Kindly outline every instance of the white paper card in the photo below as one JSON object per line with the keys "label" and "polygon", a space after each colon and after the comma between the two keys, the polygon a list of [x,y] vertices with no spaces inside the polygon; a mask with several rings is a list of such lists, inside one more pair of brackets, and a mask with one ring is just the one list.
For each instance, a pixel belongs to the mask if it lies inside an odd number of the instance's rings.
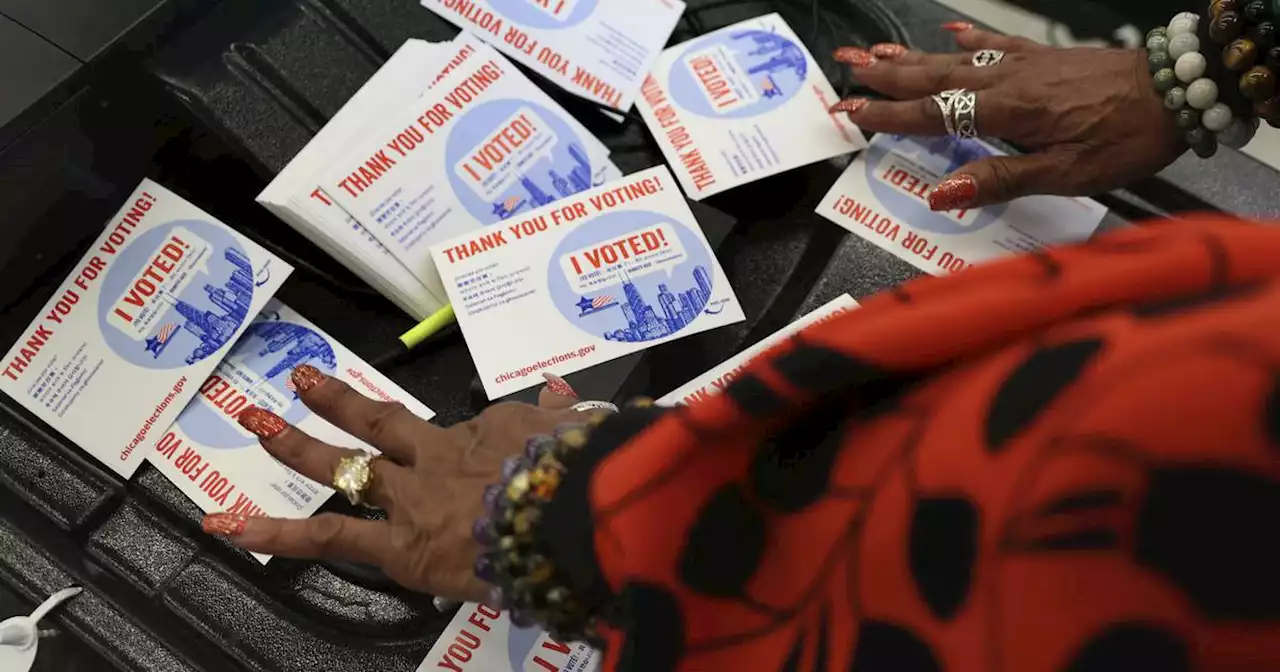
{"label": "white paper card", "polygon": [[518,71],[516,67],[491,48],[472,38],[454,42],[475,52],[409,106],[388,116],[378,129],[357,142],[345,158],[334,162],[322,183],[325,191],[371,232],[435,294],[445,294],[429,251],[433,244],[521,214],[621,175],[609,160],[603,144]]}
{"label": "white paper card", "polygon": [[674,339],[743,320],[743,312],[709,244],[664,165],[600,186],[488,229],[439,244],[432,250],[474,361],[490,400],[542,383],[543,371],[563,375]]}
{"label": "white paper card", "polygon": [[[237,419],[243,411],[254,406],[267,408],[313,438],[337,446],[377,452],[375,448],[350,435],[316,415],[301,402],[290,378],[293,368],[308,363],[372,399],[397,401],[424,420],[430,420],[435,413],[306,319],[277,300],[271,300],[224,359],[199,388],[199,393],[158,442],[147,458],[206,513],[226,512],[287,518],[309,518],[334,493],[327,485],[316,483],[275,460],[260,445],[256,437],[238,424]],[[264,563],[270,556],[254,554]]]}
{"label": "white paper card", "polygon": [[808,50],[780,16],[771,14],[723,28],[664,51],[643,85],[637,107],[690,198],[696,200],[785,171],[862,148],[866,143],[858,129],[842,114],[831,115],[827,111],[839,98]]}
{"label": "white paper card", "polygon": [[422,5],[445,19],[474,34],[515,61],[524,65],[570,92],[616,109],[627,110],[633,103],[642,80],[652,68],[685,8],[679,0],[502,0],[422,0]]}
{"label": "white paper card", "polygon": [[601,665],[602,654],[583,643],[561,643],[539,629],[514,627],[505,613],[479,604],[469,603],[463,605],[427,655],[416,672],[595,672]]}
{"label": "white paper card", "polygon": [[961,270],[971,265],[1010,254],[1022,253],[1050,245],[1079,242],[1088,239],[1099,225],[1107,209],[1091,199],[1044,196],[1025,197],[1008,203],[978,209],[932,212],[928,205],[928,195],[941,178],[969,162],[1002,152],[978,140],[955,141],[950,138],[916,138],[881,134],[849,166],[816,209],[817,213],[934,276]]}
{"label": "white paper card", "polygon": [[258,201],[296,228],[415,318],[420,319],[443,307],[444,299],[434,295],[367,230],[321,190],[317,177],[388,109],[396,109],[417,97],[442,70],[455,48],[449,43],[438,44],[412,39],[405,42],[290,162],[258,197]]}
{"label": "white paper card", "polygon": [[663,406],[686,405],[720,394],[747,366],[764,352],[808,327],[838,317],[860,306],[849,294],[844,294],[817,308],[789,325],[765,338],[726,361],[660,398],[656,403]]}
{"label": "white paper card", "polygon": [[293,269],[287,264],[157,183],[144,179],[4,360],[0,389],[120,475],[129,477],[224,355]]}

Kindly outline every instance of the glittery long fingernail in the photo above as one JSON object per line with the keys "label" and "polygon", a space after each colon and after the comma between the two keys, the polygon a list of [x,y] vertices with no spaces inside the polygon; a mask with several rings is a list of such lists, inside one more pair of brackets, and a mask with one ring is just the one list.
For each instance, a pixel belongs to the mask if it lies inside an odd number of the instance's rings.
{"label": "glittery long fingernail", "polygon": [[871,101],[865,98],[851,98],[839,101],[833,105],[828,110],[829,114],[834,114],[842,112],[852,115],[866,107]]}
{"label": "glittery long fingernail", "polygon": [[970,30],[975,26],[971,23],[962,21],[954,21],[942,24],[942,29],[954,33],[964,32]]}
{"label": "glittery long fingernail", "polygon": [[894,43],[882,43],[874,45],[871,49],[871,53],[878,59],[890,60],[898,58],[908,50],[905,46]]}
{"label": "glittery long fingernail", "polygon": [[864,49],[853,47],[839,47],[833,53],[833,58],[835,61],[849,65],[855,68],[863,68],[872,65],[876,62],[876,58],[871,52]]}
{"label": "glittery long fingernail", "polygon": [[277,435],[287,427],[287,423],[280,417],[271,411],[256,406],[243,410],[237,419],[240,425],[262,439],[269,439]]}
{"label": "glittery long fingernail", "polygon": [[579,397],[570,384],[562,378],[554,374],[545,372],[543,374],[547,389],[556,394],[574,399],[578,399]]}
{"label": "glittery long fingernail", "polygon": [[325,375],[313,366],[304,364],[294,368],[292,372],[291,377],[293,383],[299,393],[305,393],[317,385],[324,380]]}
{"label": "glittery long fingernail", "polygon": [[205,533],[215,535],[227,537],[236,537],[243,533],[248,521],[248,516],[242,514],[216,513],[205,516],[202,521],[202,528]]}
{"label": "glittery long fingernail", "polygon": [[978,191],[978,185],[974,177],[968,174],[960,174],[944,180],[935,187],[929,195],[928,200],[931,211],[945,211],[971,207]]}

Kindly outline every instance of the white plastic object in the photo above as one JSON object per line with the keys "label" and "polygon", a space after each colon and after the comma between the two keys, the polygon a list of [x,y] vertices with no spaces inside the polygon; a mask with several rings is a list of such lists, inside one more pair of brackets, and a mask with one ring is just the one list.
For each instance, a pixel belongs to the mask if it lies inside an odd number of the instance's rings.
{"label": "white plastic object", "polygon": [[29,672],[33,667],[38,647],[39,635],[37,623],[52,610],[64,602],[81,593],[82,589],[78,587],[69,587],[55,593],[33,611],[31,615],[13,617],[0,622],[0,670],[7,672]]}

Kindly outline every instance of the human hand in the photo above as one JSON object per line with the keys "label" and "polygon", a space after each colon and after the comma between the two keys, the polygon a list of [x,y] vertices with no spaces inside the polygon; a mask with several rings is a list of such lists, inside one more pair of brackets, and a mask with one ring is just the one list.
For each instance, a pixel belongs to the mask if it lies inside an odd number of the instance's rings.
{"label": "human hand", "polygon": [[[235,544],[249,551],[296,558],[330,558],[379,566],[387,576],[408,588],[455,600],[480,601],[487,597],[487,585],[474,578],[473,567],[481,546],[472,537],[472,526],[483,510],[482,496],[486,486],[500,482],[504,459],[521,453],[529,436],[550,433],[558,424],[586,420],[585,415],[567,408],[577,402],[570,387],[558,378],[548,376],[548,386],[541,391],[538,406],[519,403],[495,404],[471,420],[444,428],[425,422],[397,403],[375,401],[310,366],[300,366],[291,374],[300,398],[307,407],[330,423],[382,451],[382,457],[371,462],[373,478],[364,496],[370,504],[386,511],[387,521],[376,521],[325,512],[307,519],[280,519],[220,513],[204,517],[204,531],[229,537]],[[319,442],[265,409],[253,408],[239,415],[240,424],[257,435],[267,452],[302,475],[328,485],[341,458],[361,453]]]}
{"label": "human hand", "polygon": [[[1035,194],[1081,196],[1101,193],[1155,173],[1173,161],[1185,148],[1171,116],[1154,87],[1144,51],[1088,48],[1055,49],[1023,39],[998,35],[961,24],[948,24],[964,53],[937,54],[909,51],[898,45],[878,45],[869,51],[850,47],[836,49],[835,60],[848,64],[860,81],[896,101],[849,99],[832,106],[832,113],[844,112],[863,129],[897,134],[930,136],[946,134],[942,114],[929,96],[951,88],[976,91],[976,125],[983,135],[1005,139],[1026,148],[1030,153],[1022,156],[988,157],[962,166],[935,187],[928,200],[933,211],[971,208]],[[972,66],[973,52],[985,49],[1005,51],[1003,61],[989,68]]]}

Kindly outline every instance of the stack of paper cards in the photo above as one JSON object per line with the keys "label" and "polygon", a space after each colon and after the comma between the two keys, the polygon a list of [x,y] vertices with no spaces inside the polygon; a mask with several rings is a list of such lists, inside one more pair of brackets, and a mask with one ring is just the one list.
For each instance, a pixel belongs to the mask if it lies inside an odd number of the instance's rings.
{"label": "stack of paper cards", "polygon": [[443,670],[481,672],[595,672],[601,665],[601,654],[583,643],[561,643],[540,630],[514,627],[505,613],[479,604],[469,603],[463,605],[418,668],[418,672],[439,672]]}
{"label": "stack of paper cards", "polygon": [[444,299],[434,295],[368,231],[321,190],[317,175],[387,111],[416,98],[441,71],[452,51],[449,45],[409,39],[348,102],[258,197],[258,201],[415,318],[420,319],[443,307]]}
{"label": "stack of paper cards", "polygon": [[866,239],[928,273],[936,275],[962,270],[970,265],[1002,256],[1034,250],[1048,245],[1081,242],[1092,236],[1107,209],[1091,199],[1036,196],[978,209],[931,212],[927,197],[939,180],[967,163],[1001,152],[979,140],[954,140],[950,138],[917,138],[882,134],[848,167],[817,208],[817,213]]}
{"label": "stack of paper cards", "polygon": [[130,477],[232,345],[293,269],[245,237],[148,179],[140,185],[3,360],[0,389],[120,475]]}
{"label": "stack of paper cards", "polygon": [[851,296],[844,294],[816,309],[784,328],[774,333],[721,364],[660,398],[656,403],[663,406],[686,405],[720,394],[742,371],[764,352],[808,327],[837,317],[857,308],[858,304]]}
{"label": "stack of paper cards", "polygon": [[470,55],[423,95],[395,113],[384,115],[376,130],[363,134],[343,157],[335,159],[322,174],[323,190],[384,244],[431,291],[441,297],[445,292],[429,250],[434,244],[525,213],[621,176],[603,144],[495,50],[465,33],[453,43]]}
{"label": "stack of paper cards", "polygon": [[[377,451],[372,447],[353,437],[311,412],[299,399],[290,376],[293,368],[307,363],[373,399],[400,402],[423,420],[431,420],[435,413],[290,308],[275,300],[268,304],[210,376],[198,387],[199,393],[161,437],[147,458],[207,513],[226,512],[287,518],[305,518],[313,514],[334,491],[304,477],[267,455],[254,435],[241,427],[236,419],[245,410],[255,406],[269,409],[310,436],[336,446]],[[270,556],[256,555],[264,563]]]}
{"label": "stack of paper cards", "polygon": [[466,31],[471,32],[509,57],[571,92],[615,109],[625,110],[631,107],[641,83],[669,38],[685,8],[682,0],[634,0],[630,2],[591,0],[422,0],[422,5]]}
{"label": "stack of paper cards", "polygon": [[493,399],[542,383],[543,371],[563,375],[668,341],[743,320],[743,312],[708,242],[666,168],[659,166],[543,207],[493,227],[447,241],[431,249],[487,394]]}
{"label": "stack of paper cards", "polygon": [[775,13],[730,26],[664,51],[643,84],[638,108],[690,198],[696,200],[791,169],[863,148],[866,141],[844,114],[830,115],[827,110],[839,99],[815,60],[784,20]]}

